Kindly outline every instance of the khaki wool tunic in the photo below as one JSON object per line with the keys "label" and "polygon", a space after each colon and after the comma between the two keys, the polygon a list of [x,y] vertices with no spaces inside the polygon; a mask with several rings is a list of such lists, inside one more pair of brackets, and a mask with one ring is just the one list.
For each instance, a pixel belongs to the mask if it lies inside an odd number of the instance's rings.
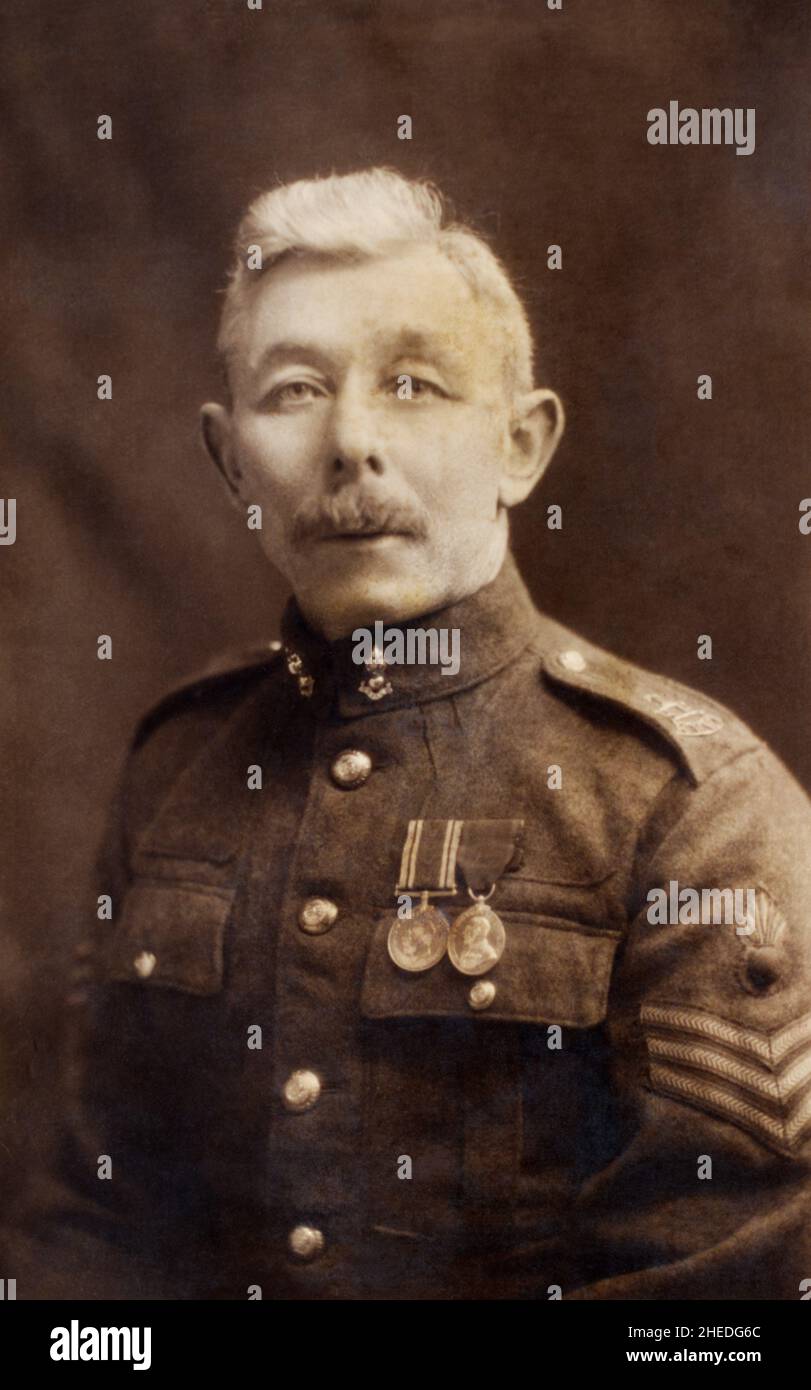
{"label": "khaki wool tunic", "polygon": [[[112,921],[93,921],[91,984],[70,996],[63,1133],[52,1165],[33,1180],[24,1211],[5,1238],[19,1298],[426,1299],[799,1299],[811,1269],[811,809],[804,793],[754,733],[718,703],[609,655],[537,612],[510,556],[493,584],[417,625],[460,629],[459,673],[429,665],[389,666],[390,692],[370,699],[349,638],[330,643],[308,630],[292,599],[283,618],[284,648],[233,661],[163,701],[141,724],[116,799],[95,890],[112,898]],[[427,970],[401,969],[388,952],[406,842],[415,825],[523,822],[519,853],[503,865],[488,903],[505,925],[504,954],[481,976],[464,975],[446,954]],[[650,891],[749,890],[755,914],[735,921],[650,920]],[[472,903],[461,877],[454,896],[430,900],[451,922]],[[99,1178],[99,1156],[110,1156],[111,1178]]]}

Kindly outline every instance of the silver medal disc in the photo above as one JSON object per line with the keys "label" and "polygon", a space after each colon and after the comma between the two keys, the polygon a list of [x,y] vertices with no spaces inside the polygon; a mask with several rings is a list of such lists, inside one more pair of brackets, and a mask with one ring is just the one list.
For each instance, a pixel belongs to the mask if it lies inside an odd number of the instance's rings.
{"label": "silver medal disc", "polygon": [[421,972],[430,968],[441,960],[446,951],[449,928],[448,920],[441,911],[429,905],[417,907],[409,918],[394,917],[388,935],[388,951],[391,958],[399,968],[412,972]]}
{"label": "silver medal disc", "polygon": [[496,965],[504,952],[506,941],[506,932],[500,917],[482,900],[477,900],[474,905],[462,912],[455,920],[450,930],[448,941],[448,955],[454,967],[465,975],[476,976],[484,974]]}

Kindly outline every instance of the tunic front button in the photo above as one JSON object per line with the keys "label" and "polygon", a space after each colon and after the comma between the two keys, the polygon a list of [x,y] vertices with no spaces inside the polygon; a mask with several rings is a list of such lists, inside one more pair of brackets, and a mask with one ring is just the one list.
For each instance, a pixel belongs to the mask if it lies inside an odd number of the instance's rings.
{"label": "tunic front button", "polygon": [[313,1071],[306,1069],[294,1071],[284,1084],[283,1093],[283,1103],[289,1111],[300,1112],[311,1108],[318,1100],[321,1090],[321,1082],[319,1078]]}
{"label": "tunic front button", "polygon": [[352,789],[361,785],[367,780],[372,770],[372,761],[368,754],[360,750],[354,749],[347,749],[336,758],[331,767],[331,775],[336,784],[343,789]]}
{"label": "tunic front button", "polygon": [[319,1229],[300,1224],[291,1230],[288,1237],[288,1245],[291,1253],[302,1261],[311,1260],[321,1253],[324,1247],[324,1235]]}
{"label": "tunic front button", "polygon": [[323,898],[313,897],[306,900],[299,913],[298,922],[301,929],[310,934],[320,934],[329,930],[336,921],[338,914],[338,909],[335,903]]}

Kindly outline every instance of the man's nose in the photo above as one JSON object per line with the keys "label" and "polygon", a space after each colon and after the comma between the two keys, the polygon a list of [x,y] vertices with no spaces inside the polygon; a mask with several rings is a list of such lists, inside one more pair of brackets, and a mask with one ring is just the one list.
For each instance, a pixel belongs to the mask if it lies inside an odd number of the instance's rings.
{"label": "man's nose", "polygon": [[341,390],[335,397],[332,414],[332,429],[329,447],[329,471],[335,482],[355,481],[366,472],[380,474],[384,473],[384,446],[379,415],[374,408],[374,404],[358,388]]}

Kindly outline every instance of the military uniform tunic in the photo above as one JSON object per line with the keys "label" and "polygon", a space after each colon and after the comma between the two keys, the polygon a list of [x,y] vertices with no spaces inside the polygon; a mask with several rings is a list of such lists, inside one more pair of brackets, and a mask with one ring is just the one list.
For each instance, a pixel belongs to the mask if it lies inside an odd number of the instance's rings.
{"label": "military uniform tunic", "polygon": [[[811,1269],[808,1229],[811,1140],[811,810],[803,792],[756,735],[719,704],[599,650],[537,611],[509,555],[496,581],[419,625],[460,629],[462,663],[454,676],[433,665],[389,666],[387,693],[369,695],[349,637],[331,644],[308,629],[292,600],[284,614],[283,648],[229,664],[166,699],[141,724],[119,788],[96,888],[112,898],[113,919],[92,924],[92,983],[72,995],[65,1067],[66,1117],[57,1161],[38,1180],[10,1239],[19,1297],[320,1298],[800,1298]],[[387,950],[405,837],[414,823],[500,823],[523,821],[520,855],[499,874],[490,903],[505,926],[504,954],[478,981],[456,969],[447,954],[427,970],[400,969]],[[745,923],[650,920],[650,890],[752,889],[756,911]],[[471,903],[463,884],[437,904],[451,921]],[[99,1156],[108,1155],[112,1177],[99,1178]]]}

